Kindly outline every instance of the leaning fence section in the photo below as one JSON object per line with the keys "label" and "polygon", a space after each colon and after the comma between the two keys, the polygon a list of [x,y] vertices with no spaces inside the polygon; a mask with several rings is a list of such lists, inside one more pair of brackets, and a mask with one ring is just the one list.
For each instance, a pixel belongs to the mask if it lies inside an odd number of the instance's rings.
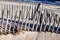
{"label": "leaning fence section", "polygon": [[[0,32],[1,34],[14,33],[12,34],[16,33],[20,28],[20,30],[31,31],[40,31],[38,32],[43,31],[47,32],[45,31],[51,32],[60,33],[60,26],[59,28],[60,24],[60,18],[57,13],[56,15],[55,12],[49,9],[44,8],[40,6],[42,4],[38,3],[34,5],[32,4],[27,5],[25,4],[14,5],[16,4],[13,5],[12,3],[11,5],[5,4],[0,4]],[[40,9],[40,7],[41,7],[41,8]]]}

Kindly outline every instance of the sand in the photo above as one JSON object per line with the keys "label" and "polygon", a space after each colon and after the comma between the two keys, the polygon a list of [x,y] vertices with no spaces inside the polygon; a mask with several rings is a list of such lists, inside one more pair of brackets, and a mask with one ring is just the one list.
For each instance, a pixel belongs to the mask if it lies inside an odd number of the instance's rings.
{"label": "sand", "polygon": [[35,32],[27,31],[29,32],[25,31],[24,32],[20,32],[19,34],[12,35],[14,34],[2,35],[4,34],[0,35],[0,40],[60,40],[60,34],[53,33],[47,32],[39,32],[41,33],[37,32]]}
{"label": "sand", "polygon": [[25,33],[21,32],[19,34],[11,35],[13,34],[4,35],[0,35],[0,40],[35,40],[37,36],[37,32],[29,32],[25,31],[23,32]]}

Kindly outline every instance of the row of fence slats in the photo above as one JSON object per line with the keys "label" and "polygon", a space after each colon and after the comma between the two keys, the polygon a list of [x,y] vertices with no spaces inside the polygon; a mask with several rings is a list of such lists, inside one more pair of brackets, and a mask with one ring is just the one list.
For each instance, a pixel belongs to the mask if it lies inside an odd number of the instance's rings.
{"label": "row of fence slats", "polygon": [[[54,14],[54,12],[52,10],[46,9],[44,8],[44,9],[39,9],[39,11],[36,11],[37,9],[36,9],[37,8],[37,5],[0,5],[1,8],[0,8],[1,10],[0,11],[3,11],[1,12],[1,16],[2,16],[1,18],[2,18],[2,24],[1,24],[1,33],[5,32],[5,35],[7,31],[8,33],[11,33],[12,32],[15,33],[15,30],[21,29],[21,30],[28,30],[29,31],[30,30],[34,31],[35,30],[37,31],[38,30],[38,25],[40,25],[39,29],[40,28],[39,31],[42,31],[43,30],[43,31],[46,31],[46,26],[49,25],[48,30],[49,31],[52,30],[53,33],[55,31],[54,28],[55,28],[55,25],[57,27],[56,34],[58,31],[60,27],[59,27],[60,21],[59,21],[59,17],[58,16],[56,16],[56,14]],[[31,25],[30,25],[31,23],[34,25],[32,27],[30,27]],[[43,24],[45,25],[43,29]],[[51,29],[51,26],[53,26],[53,28]],[[35,28],[35,24],[37,24]],[[15,22],[18,21],[18,23]],[[23,22],[20,24],[20,22]],[[8,20],[10,20],[10,22]],[[14,22],[12,22],[14,20]],[[3,20],[6,19],[6,20]],[[32,18],[33,17],[33,19]],[[24,24],[24,23],[26,23]],[[27,24],[27,23],[29,23]],[[6,25],[4,26],[4,25]],[[28,25],[28,26],[27,25]]]}

